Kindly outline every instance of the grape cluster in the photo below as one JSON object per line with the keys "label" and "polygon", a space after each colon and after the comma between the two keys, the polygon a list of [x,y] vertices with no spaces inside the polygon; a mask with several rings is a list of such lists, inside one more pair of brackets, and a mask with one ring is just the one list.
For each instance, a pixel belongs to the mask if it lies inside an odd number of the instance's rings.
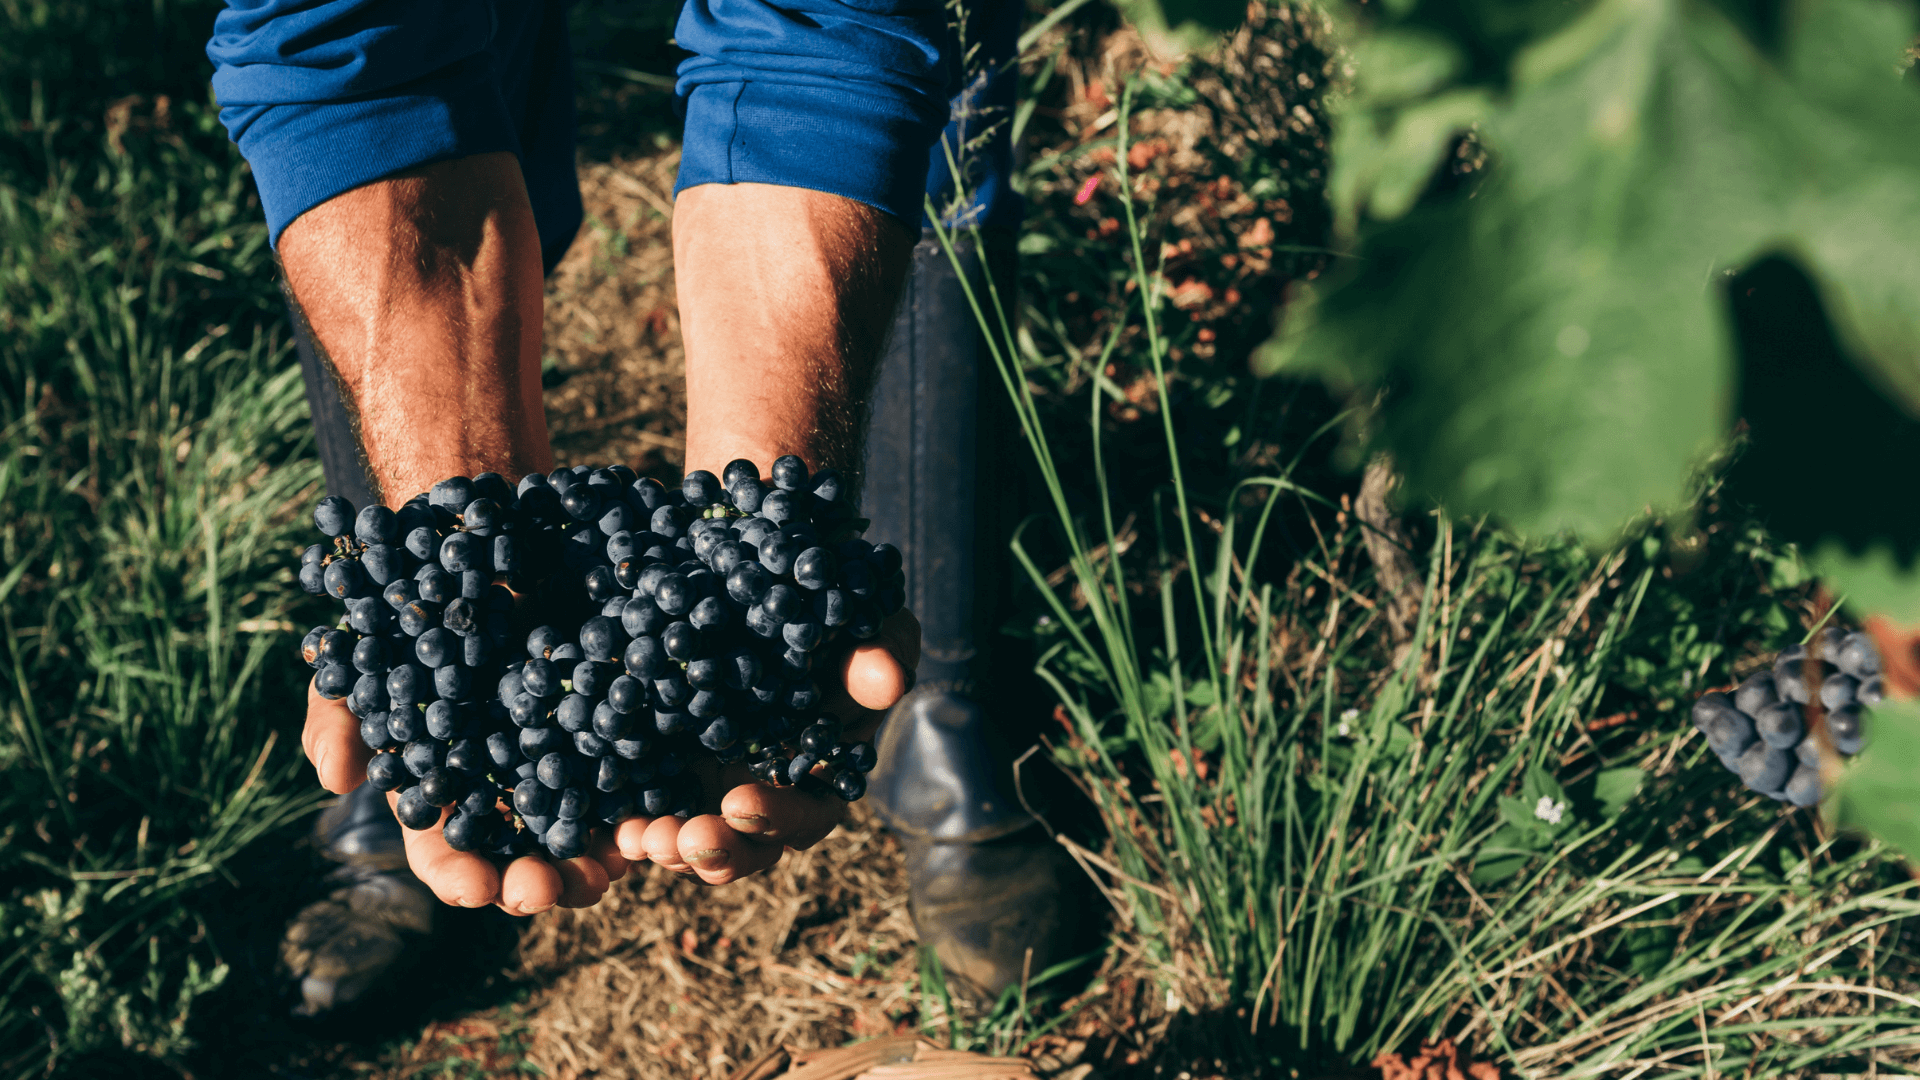
{"label": "grape cluster", "polygon": [[621,467],[561,469],[511,485],[497,473],[443,480],[396,511],[328,496],[314,510],[315,525],[331,542],[306,548],[298,578],[308,592],[338,599],[346,610],[337,627],[314,626],[301,645],[321,696],[346,702],[369,749],[368,782],[398,795],[397,816],[410,829],[431,828],[452,805],[443,833],[451,848],[510,856],[541,849],[560,859],[584,854],[593,827],[634,816],[689,815],[700,794],[689,768],[700,760],[745,765],[755,780],[860,799],[877,758],[872,744],[844,742],[837,722],[824,713],[815,668],[878,630],[904,603],[902,560],[896,548],[866,543],[833,470],[811,474],[797,456],[775,460],[768,485],[752,461],[732,461],[720,477],[696,470],[675,490]]}
{"label": "grape cluster", "polygon": [[1691,717],[1723,764],[1752,790],[1801,807],[1815,805],[1821,797],[1819,748],[1808,727],[1806,709],[1816,694],[1825,715],[1824,727],[1834,749],[1844,756],[1856,755],[1864,744],[1863,709],[1879,703],[1883,696],[1880,658],[1869,636],[1860,632],[1849,633],[1829,627],[1815,637],[1815,652],[1798,643],[1781,652],[1769,670],[1750,675],[1731,695],[1711,691],[1694,703]]}

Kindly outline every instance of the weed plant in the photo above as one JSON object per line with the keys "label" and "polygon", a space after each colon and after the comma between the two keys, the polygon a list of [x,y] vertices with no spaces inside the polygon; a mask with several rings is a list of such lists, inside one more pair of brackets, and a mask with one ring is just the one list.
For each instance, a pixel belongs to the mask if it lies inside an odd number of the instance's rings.
{"label": "weed plant", "polygon": [[285,662],[302,597],[288,579],[299,514],[317,486],[297,368],[291,364],[257,201],[206,96],[204,63],[196,63],[215,4],[0,4],[0,507],[0,920],[0,1075],[60,1070],[101,1051],[179,1061],[195,1042],[195,1002],[227,980],[233,957],[216,913],[235,881],[291,840],[290,827],[317,804],[297,746],[303,687]]}
{"label": "weed plant", "polygon": [[[1917,905],[1905,870],[1874,846],[1828,835],[1813,817],[1746,794],[1713,761],[1685,718],[1691,697],[1803,634],[1808,590],[1800,565],[1703,486],[1703,530],[1651,522],[1617,551],[1597,552],[1439,521],[1420,551],[1419,617],[1408,641],[1391,641],[1359,523],[1344,500],[1306,488],[1287,467],[1193,486],[1169,381],[1164,280],[1128,161],[1130,87],[1120,103],[1113,179],[1122,192],[1133,310],[1113,312],[1103,339],[1041,360],[1086,369],[1092,484],[1056,460],[1058,402],[1040,403],[1031,333],[989,276],[970,295],[1051,503],[1014,544],[1042,606],[1035,633],[1051,640],[1038,669],[1060,698],[1066,729],[1053,754],[1079,781],[1108,829],[1104,852],[1065,842],[1105,893],[1122,929],[1118,963],[1148,969],[1166,991],[1167,1015],[1141,1028],[1163,1038],[1195,1035],[1197,1060],[1232,1050],[1238,1070],[1344,1068],[1430,1035],[1453,1034],[1523,1075],[1788,1075],[1912,1066],[1920,1013],[1905,922]],[[1149,542],[1130,545],[1116,521],[1098,378],[1124,335],[1140,344],[1124,361],[1152,371],[1167,472],[1151,496]],[[1312,545],[1275,544],[1275,525],[1288,505],[1299,509]],[[1061,571],[1032,553],[1058,546]]]}

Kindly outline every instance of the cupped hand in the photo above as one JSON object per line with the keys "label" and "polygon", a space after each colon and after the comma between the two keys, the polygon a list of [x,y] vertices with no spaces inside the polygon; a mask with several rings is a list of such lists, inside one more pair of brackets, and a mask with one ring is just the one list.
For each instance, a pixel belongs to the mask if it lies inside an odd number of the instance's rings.
{"label": "cupped hand", "polygon": [[[718,769],[709,762],[694,769],[705,791],[722,793],[716,804],[710,801],[706,812],[690,817],[633,818],[621,823],[616,832],[617,853],[632,862],[647,858],[675,872],[692,874],[708,884],[724,884],[772,867],[787,848],[803,850],[825,838],[846,817],[847,803],[830,793],[809,793],[793,787],[772,788],[753,779],[742,763]],[[852,650],[840,664],[838,685],[827,688],[825,708],[843,723],[845,741],[867,741],[875,735],[887,711],[911,688],[920,653],[920,626],[911,612],[904,609],[885,620],[876,638]]]}
{"label": "cupped hand", "polygon": [[[513,915],[532,915],[556,906],[583,907],[596,903],[634,860],[649,859],[677,872],[693,874],[709,884],[723,884],[772,867],[786,848],[805,849],[825,838],[846,815],[847,805],[835,795],[761,785],[739,764],[720,769],[708,762],[694,768],[704,791],[722,793],[706,812],[692,817],[631,818],[614,828],[597,828],[587,854],[567,861],[526,854],[501,869],[483,854],[455,851],[446,843],[439,825],[425,830],[402,829],[409,868],[443,903],[470,908],[494,904]],[[838,685],[827,688],[825,708],[843,722],[847,742],[871,740],[889,708],[910,689],[920,653],[920,626],[910,611],[902,610],[885,621],[877,638],[852,650],[841,662]],[[310,684],[302,745],[326,790],[345,795],[366,781],[366,766],[373,753],[359,737],[359,723],[344,702],[323,698]]]}
{"label": "cupped hand", "polygon": [[[556,906],[583,907],[597,903],[612,882],[625,875],[628,863],[613,840],[611,827],[598,828],[586,856],[560,861],[537,855],[519,856],[502,870],[483,854],[455,851],[446,843],[439,825],[426,830],[402,829],[409,868],[443,903],[471,908],[494,904],[513,915],[532,915]],[[343,702],[323,698],[310,684],[302,744],[324,788],[343,795],[366,782],[366,765],[373,753],[359,737],[359,723]],[[387,794],[390,807],[397,799],[396,793]],[[451,809],[442,811],[443,823]]]}

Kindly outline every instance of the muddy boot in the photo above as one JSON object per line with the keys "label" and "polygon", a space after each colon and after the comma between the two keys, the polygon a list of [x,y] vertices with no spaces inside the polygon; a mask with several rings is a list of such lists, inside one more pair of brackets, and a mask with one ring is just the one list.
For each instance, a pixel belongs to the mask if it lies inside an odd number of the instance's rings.
{"label": "muddy boot", "polygon": [[289,924],[281,946],[281,960],[297,984],[301,1001],[293,1009],[296,1015],[315,1016],[357,1000],[400,964],[412,945],[433,932],[437,899],[408,871],[401,832],[382,793],[368,784],[334,802],[316,821],[315,844],[325,855],[343,864],[326,878],[333,887],[328,896],[303,908]]}
{"label": "muddy boot", "polygon": [[[1010,489],[1006,455],[1024,450],[997,433],[994,393],[1002,393],[957,274],[940,244],[929,236],[915,249],[913,266],[874,396],[862,514],[873,520],[868,538],[899,546],[907,568],[908,603],[923,625],[922,658],[915,687],[892,711],[879,739],[879,762],[869,788],[873,803],[906,846],[912,916],[922,943],[933,947],[945,970],[991,998],[1085,949],[1084,875],[1022,802],[1012,774],[1010,744],[1030,745],[1046,712],[1042,692],[1004,676],[1013,658],[988,656],[993,627],[1005,616],[1007,499]],[[968,241],[962,249],[977,291],[983,277]],[[984,455],[994,480],[984,490],[979,483]]]}

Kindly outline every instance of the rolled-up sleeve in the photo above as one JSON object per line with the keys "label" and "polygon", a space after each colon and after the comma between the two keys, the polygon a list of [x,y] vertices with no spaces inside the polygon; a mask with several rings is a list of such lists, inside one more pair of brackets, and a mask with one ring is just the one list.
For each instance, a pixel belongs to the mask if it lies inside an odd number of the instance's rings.
{"label": "rolled-up sleeve", "polygon": [[944,3],[931,0],[687,0],[675,30],[678,45],[696,54],[679,66],[677,88],[687,116],[677,191],[703,184],[752,182],[819,190],[852,198],[913,223],[921,219],[929,152],[947,121],[952,53]]}
{"label": "rolled-up sleeve", "polygon": [[502,150],[519,152],[517,133],[499,84],[489,48],[496,31],[494,5],[449,0],[231,0],[217,17],[207,52],[215,67],[213,85],[223,123],[253,169],[273,243],[298,215],[341,193],[399,171],[440,160]]}

